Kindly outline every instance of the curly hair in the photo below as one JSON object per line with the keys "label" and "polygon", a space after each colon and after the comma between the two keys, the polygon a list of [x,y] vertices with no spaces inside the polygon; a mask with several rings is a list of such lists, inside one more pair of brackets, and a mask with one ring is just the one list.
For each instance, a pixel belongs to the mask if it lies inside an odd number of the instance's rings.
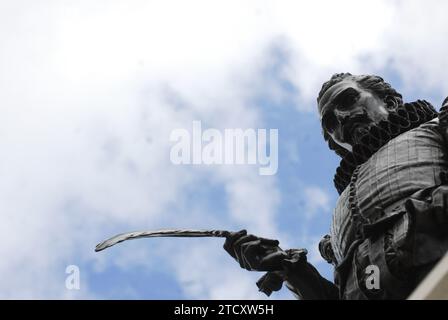
{"label": "curly hair", "polygon": [[[346,79],[355,81],[361,88],[369,91],[377,95],[380,99],[384,101],[388,107],[394,109],[398,106],[403,104],[402,95],[395,90],[390,84],[384,81],[381,77],[373,75],[361,75],[355,76],[349,73],[337,73],[332,76],[329,81],[325,82],[322,87],[317,98],[318,107],[322,97],[329,88]],[[330,135],[323,130],[324,139],[327,141],[330,149],[335,151],[339,156],[344,157],[350,151],[348,151],[334,142]]]}

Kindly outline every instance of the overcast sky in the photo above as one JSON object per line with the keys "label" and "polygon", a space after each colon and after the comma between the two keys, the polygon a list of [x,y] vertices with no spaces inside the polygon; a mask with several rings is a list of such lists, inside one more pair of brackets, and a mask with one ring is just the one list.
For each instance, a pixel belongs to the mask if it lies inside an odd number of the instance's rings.
{"label": "overcast sky", "polygon": [[[333,208],[337,198],[332,182],[338,160],[326,147],[321,135],[315,103],[321,84],[335,72],[374,73],[382,76],[404,95],[405,100],[428,99],[437,109],[448,93],[448,45],[448,2],[444,1],[200,1],[20,1],[0,0],[0,208],[2,219],[0,226],[0,298],[246,299],[265,299],[254,284],[262,274],[243,271],[222,249],[223,239],[154,239],[128,242],[100,253],[92,251],[98,242],[116,233],[139,229],[186,228],[246,229],[257,235],[279,239],[283,248],[309,248],[309,259],[327,278],[332,279],[331,267],[317,254],[317,242],[328,232]],[[260,176],[255,166],[175,166],[170,161],[170,134],[175,127],[191,130],[193,120],[199,120],[205,128],[274,128],[279,130],[279,166],[276,176]],[[81,290],[68,290],[65,286],[67,265],[80,266]],[[290,294],[284,289],[271,298],[290,298]]]}

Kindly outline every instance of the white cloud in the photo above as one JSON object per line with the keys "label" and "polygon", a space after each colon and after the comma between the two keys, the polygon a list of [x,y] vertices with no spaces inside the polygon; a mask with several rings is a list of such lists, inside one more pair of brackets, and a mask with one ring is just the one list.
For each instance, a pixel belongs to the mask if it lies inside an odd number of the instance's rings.
{"label": "white cloud", "polygon": [[[384,34],[378,53],[379,59],[382,64],[388,63],[401,77],[407,90],[411,92],[417,88],[427,94],[437,92],[441,92],[444,98],[448,93],[448,81],[445,71],[448,67],[448,62],[446,58],[448,54],[448,46],[446,45],[447,27],[446,13],[448,9],[448,2],[435,0],[426,1],[410,0],[412,1],[396,1],[394,5],[398,8],[389,29]],[[435,104],[443,101],[434,101]]]}
{"label": "white cloud", "polygon": [[[117,2],[110,5],[86,2],[73,5],[49,3],[37,6],[4,6],[3,15],[15,17],[4,21],[8,30],[15,29],[15,33],[2,32],[3,47],[1,63],[0,94],[2,115],[0,145],[3,152],[1,189],[4,199],[1,203],[4,221],[0,228],[2,238],[0,253],[9,259],[0,264],[0,271],[6,280],[1,283],[2,297],[63,297],[66,293],[64,286],[65,264],[78,263],[105,258],[93,254],[93,247],[108,230],[151,227],[166,215],[167,210],[188,211],[191,206],[185,198],[184,191],[194,189],[201,176],[216,176],[217,183],[229,186],[229,200],[233,210],[244,204],[252,216],[259,210],[261,228],[271,227],[275,205],[267,191],[270,183],[261,182],[251,187],[252,200],[240,199],[233,190],[247,188],[247,180],[253,181],[250,173],[234,174],[230,169],[223,173],[204,172],[172,166],[169,160],[169,132],[175,127],[188,127],[193,119],[200,118],[220,126],[254,127],[257,116],[254,110],[245,104],[246,94],[226,69],[233,64],[248,35],[236,40],[222,22],[215,21],[215,28],[202,28],[224,11],[216,8],[191,21],[195,8],[187,7],[179,11],[181,4],[154,8],[141,2],[129,7]],[[138,262],[133,253],[117,266],[132,268]],[[264,193],[264,207],[257,207],[257,198]],[[221,48],[224,38],[218,35],[224,31],[228,44]],[[185,217],[184,226],[188,223],[195,224],[191,217]],[[173,215],[173,222],[182,223],[180,217]],[[202,50],[211,48],[215,50],[201,55]],[[88,290],[83,290],[80,295],[89,297]],[[171,23],[164,18],[168,15],[174,19]],[[187,207],[179,207],[176,203],[186,203]],[[226,224],[235,224],[231,217]],[[199,216],[207,215],[207,211],[202,211]]]}
{"label": "white cloud", "polygon": [[319,213],[326,212],[330,210],[330,197],[327,192],[322,189],[314,186],[304,187],[303,193],[304,191],[305,209],[305,216],[309,219]]}
{"label": "white cloud", "polygon": [[[53,2],[14,1],[0,3],[0,112],[0,187],[2,216],[0,254],[4,259],[0,263],[1,297],[71,297],[63,287],[65,265],[75,263],[95,263],[98,271],[112,261],[92,253],[93,246],[105,233],[130,228],[154,227],[166,219],[176,225],[215,223],[231,227],[246,226],[251,232],[274,237],[278,232],[275,222],[277,209],[281,199],[276,177],[260,178],[252,168],[219,167],[211,169],[176,167],[169,163],[169,132],[175,127],[190,127],[192,120],[202,119],[211,128],[257,128],[263,125],[263,117],[252,99],[261,92],[266,82],[263,70],[270,62],[271,46],[283,46],[289,62],[281,67],[282,78],[291,80],[299,89],[298,110],[311,110],[321,82],[335,71],[372,72],[391,65],[410,87],[417,85],[427,90],[447,88],[448,83],[443,71],[447,69],[445,37],[447,3],[422,1],[360,3],[356,1],[337,2],[263,1],[239,2],[185,1],[103,1]],[[258,297],[253,288],[254,284],[242,275],[236,275],[229,263],[221,270],[227,286],[215,288],[212,276],[201,278],[202,273],[188,274],[176,268],[176,275],[190,297]],[[187,191],[194,192],[198,184],[205,181],[222,186],[228,196],[226,217],[212,215],[207,199],[190,203]],[[308,211],[311,215],[329,207],[328,198],[320,189],[306,189],[309,198]],[[117,264],[122,268],[131,268],[144,260],[145,253],[120,258]],[[198,256],[206,253],[222,262],[209,247],[193,249]],[[92,297],[86,278],[83,291],[73,297]],[[281,90],[266,91],[277,99],[282,99]],[[229,280],[235,276],[240,278],[236,283]],[[191,212],[191,213],[180,216],[175,212]]]}

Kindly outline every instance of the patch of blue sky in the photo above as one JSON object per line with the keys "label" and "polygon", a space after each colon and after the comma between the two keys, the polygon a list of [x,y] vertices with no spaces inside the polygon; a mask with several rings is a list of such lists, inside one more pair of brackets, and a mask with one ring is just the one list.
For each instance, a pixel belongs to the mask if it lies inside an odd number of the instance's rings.
{"label": "patch of blue sky", "polygon": [[[89,272],[89,290],[97,297],[104,299],[184,299],[188,298],[184,294],[182,288],[168,268],[161,262],[157,268],[150,269],[143,267],[135,267],[130,270],[125,269],[114,266],[109,266],[100,273]],[[122,248],[125,249],[132,250],[132,248]]]}
{"label": "patch of blue sky", "polygon": [[[279,169],[277,175],[281,198],[277,221],[281,233],[286,233],[298,247],[309,245],[312,243],[300,243],[301,240],[319,238],[328,233],[331,220],[331,211],[317,212],[311,219],[305,214],[307,198],[303,190],[309,186],[320,188],[330,195],[330,203],[337,199],[337,194],[332,183],[333,175],[339,160],[327,147],[322,135],[320,126],[316,112],[302,112],[297,107],[297,97],[300,93],[296,87],[282,76],[282,70],[286,67],[288,60],[287,54],[280,50],[273,50],[273,63],[268,66],[263,76],[267,79],[281,91],[280,95],[286,98],[279,101],[266,94],[260,93],[254,102],[259,108],[267,128],[279,128]],[[325,277],[332,279],[332,272],[330,266],[325,263],[319,263],[318,268]],[[303,109],[314,110],[315,106]]]}

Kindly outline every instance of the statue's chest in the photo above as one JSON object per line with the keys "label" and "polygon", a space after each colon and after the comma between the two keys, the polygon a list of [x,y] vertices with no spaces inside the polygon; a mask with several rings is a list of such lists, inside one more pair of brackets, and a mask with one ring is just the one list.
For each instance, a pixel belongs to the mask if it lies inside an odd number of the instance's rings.
{"label": "statue's chest", "polygon": [[355,191],[355,196],[349,200],[350,185],[343,191],[338,200],[334,213],[331,231],[333,251],[338,262],[342,260],[346,253],[348,248],[353,241],[355,232],[350,209],[351,202],[355,201],[361,215],[368,219],[372,218],[373,211],[377,208],[387,209],[419,190],[436,185],[440,182],[440,172],[448,170],[447,154],[444,141],[432,123],[428,123],[403,134],[390,141],[380,149],[367,161],[359,167],[357,177],[351,189]]}

